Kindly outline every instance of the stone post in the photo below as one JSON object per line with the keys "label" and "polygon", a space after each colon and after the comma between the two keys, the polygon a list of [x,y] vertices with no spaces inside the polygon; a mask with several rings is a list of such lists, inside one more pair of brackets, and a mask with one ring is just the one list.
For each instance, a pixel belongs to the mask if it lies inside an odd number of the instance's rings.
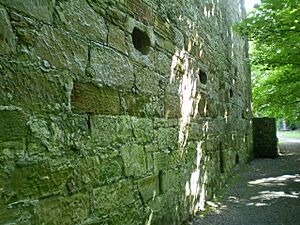
{"label": "stone post", "polygon": [[278,156],[278,150],[277,146],[278,140],[276,134],[276,122],[275,118],[254,118],[253,121],[253,137],[254,157],[257,158],[274,158]]}

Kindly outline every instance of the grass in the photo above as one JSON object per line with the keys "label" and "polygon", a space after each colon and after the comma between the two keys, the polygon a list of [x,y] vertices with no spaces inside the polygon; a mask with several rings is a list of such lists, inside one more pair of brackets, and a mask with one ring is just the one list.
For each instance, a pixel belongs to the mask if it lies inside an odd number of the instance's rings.
{"label": "grass", "polygon": [[280,135],[284,137],[291,138],[300,138],[300,131],[279,131],[278,130],[277,135]]}

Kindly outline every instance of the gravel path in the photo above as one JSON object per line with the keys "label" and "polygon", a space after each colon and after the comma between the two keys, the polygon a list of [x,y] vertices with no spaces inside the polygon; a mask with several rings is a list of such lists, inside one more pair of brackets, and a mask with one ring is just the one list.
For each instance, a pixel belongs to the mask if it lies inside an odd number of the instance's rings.
{"label": "gravel path", "polygon": [[189,225],[271,225],[300,225],[300,139],[296,140],[291,141],[281,140],[280,148],[281,156],[275,159],[257,159],[245,166],[233,180],[221,198],[219,202],[209,202],[209,210],[196,217]]}

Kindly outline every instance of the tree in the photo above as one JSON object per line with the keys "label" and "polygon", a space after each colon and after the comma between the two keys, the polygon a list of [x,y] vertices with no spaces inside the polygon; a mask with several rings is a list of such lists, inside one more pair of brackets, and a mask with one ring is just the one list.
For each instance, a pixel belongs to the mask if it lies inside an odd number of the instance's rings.
{"label": "tree", "polygon": [[235,28],[237,32],[249,38],[252,42],[251,61],[252,67],[253,109],[254,113],[263,116],[273,116],[279,118],[284,118],[291,121],[300,121],[300,22],[300,0],[263,0],[261,4],[256,6],[254,10],[239,24]]}

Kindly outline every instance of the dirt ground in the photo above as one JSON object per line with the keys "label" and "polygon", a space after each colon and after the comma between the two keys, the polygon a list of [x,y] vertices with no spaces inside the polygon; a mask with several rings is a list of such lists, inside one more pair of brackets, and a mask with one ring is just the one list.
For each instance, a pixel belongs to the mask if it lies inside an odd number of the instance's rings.
{"label": "dirt ground", "polygon": [[300,139],[285,139],[280,140],[280,156],[275,159],[256,159],[249,164],[242,168],[238,175],[234,177],[223,195],[218,201],[208,202],[208,209],[196,217],[189,225],[281,225],[300,225]]}

